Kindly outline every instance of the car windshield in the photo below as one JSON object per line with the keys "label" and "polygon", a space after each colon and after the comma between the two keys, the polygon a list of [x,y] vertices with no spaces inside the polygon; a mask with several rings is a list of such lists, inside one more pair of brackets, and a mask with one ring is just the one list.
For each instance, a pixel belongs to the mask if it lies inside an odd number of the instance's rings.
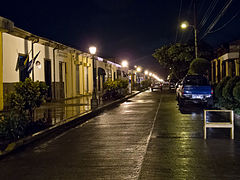
{"label": "car windshield", "polygon": [[209,85],[208,81],[205,77],[199,76],[188,76],[190,77],[186,77],[184,81],[184,84],[187,85],[196,85],[205,86]]}

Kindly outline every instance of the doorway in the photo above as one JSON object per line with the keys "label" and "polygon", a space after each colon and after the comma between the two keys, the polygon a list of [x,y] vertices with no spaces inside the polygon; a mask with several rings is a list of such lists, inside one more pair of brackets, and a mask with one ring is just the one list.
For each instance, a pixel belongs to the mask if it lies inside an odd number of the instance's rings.
{"label": "doorway", "polygon": [[51,100],[52,99],[52,95],[51,88],[52,90],[51,85],[51,61],[47,59],[45,59],[44,62],[44,68],[45,78],[45,82],[48,87],[47,96],[47,100]]}

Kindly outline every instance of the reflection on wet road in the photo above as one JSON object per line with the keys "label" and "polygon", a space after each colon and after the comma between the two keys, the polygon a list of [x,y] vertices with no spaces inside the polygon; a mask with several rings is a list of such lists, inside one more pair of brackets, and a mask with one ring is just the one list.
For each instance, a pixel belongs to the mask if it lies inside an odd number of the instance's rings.
{"label": "reflection on wet road", "polygon": [[[240,174],[239,170],[240,166],[240,158],[239,127],[235,127],[235,135],[236,139],[234,141],[230,139],[230,129],[208,129],[208,140],[203,140],[203,111],[204,107],[198,105],[188,104],[186,107],[179,109],[174,94],[164,94],[162,100],[161,108],[160,108],[157,119],[154,126],[153,134],[147,149],[140,175],[140,179],[240,179]],[[209,121],[220,120],[220,116],[212,113],[209,117]],[[227,118],[221,115],[221,119],[225,120]]]}
{"label": "reflection on wet road", "polygon": [[35,118],[36,120],[41,119],[43,118],[47,120],[49,126],[54,125],[62,121],[75,116],[86,112],[90,110],[91,110],[90,102],[91,100],[91,96],[82,96],[82,97],[71,99],[59,101],[57,102],[47,103],[39,108],[35,110]]}
{"label": "reflection on wet road", "polygon": [[[66,132],[52,139],[27,148],[0,161],[0,179],[22,179],[26,180],[39,179],[121,179],[217,179],[240,179],[240,144],[238,130],[235,131],[235,141],[229,139],[230,134],[228,130],[220,129],[221,130],[209,129],[207,141],[203,139],[203,118],[202,107],[190,105],[184,112],[179,110],[174,93],[160,92],[151,92],[147,91],[140,94],[119,105],[113,109],[105,111],[98,116],[81,125]],[[210,118],[215,118],[215,115],[211,115]],[[75,101],[73,104],[81,103]]]}

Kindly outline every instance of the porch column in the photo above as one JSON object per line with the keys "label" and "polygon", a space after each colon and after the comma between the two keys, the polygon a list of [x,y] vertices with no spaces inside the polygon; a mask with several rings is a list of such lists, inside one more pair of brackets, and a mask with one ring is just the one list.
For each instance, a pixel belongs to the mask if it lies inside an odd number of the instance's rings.
{"label": "porch column", "polygon": [[4,33],[0,31],[0,110],[3,110],[3,42],[2,33]]}

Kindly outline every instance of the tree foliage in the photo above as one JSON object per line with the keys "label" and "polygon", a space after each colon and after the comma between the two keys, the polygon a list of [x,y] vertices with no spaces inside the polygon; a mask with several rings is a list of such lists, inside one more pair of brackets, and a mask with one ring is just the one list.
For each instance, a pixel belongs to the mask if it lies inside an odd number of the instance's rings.
{"label": "tree foliage", "polygon": [[186,44],[175,43],[177,44],[169,45],[165,45],[158,49],[156,49],[153,55],[154,58],[164,67],[170,70],[173,75],[179,79],[183,78],[186,74],[188,72],[189,66],[194,57],[194,50],[193,46],[190,46]]}

